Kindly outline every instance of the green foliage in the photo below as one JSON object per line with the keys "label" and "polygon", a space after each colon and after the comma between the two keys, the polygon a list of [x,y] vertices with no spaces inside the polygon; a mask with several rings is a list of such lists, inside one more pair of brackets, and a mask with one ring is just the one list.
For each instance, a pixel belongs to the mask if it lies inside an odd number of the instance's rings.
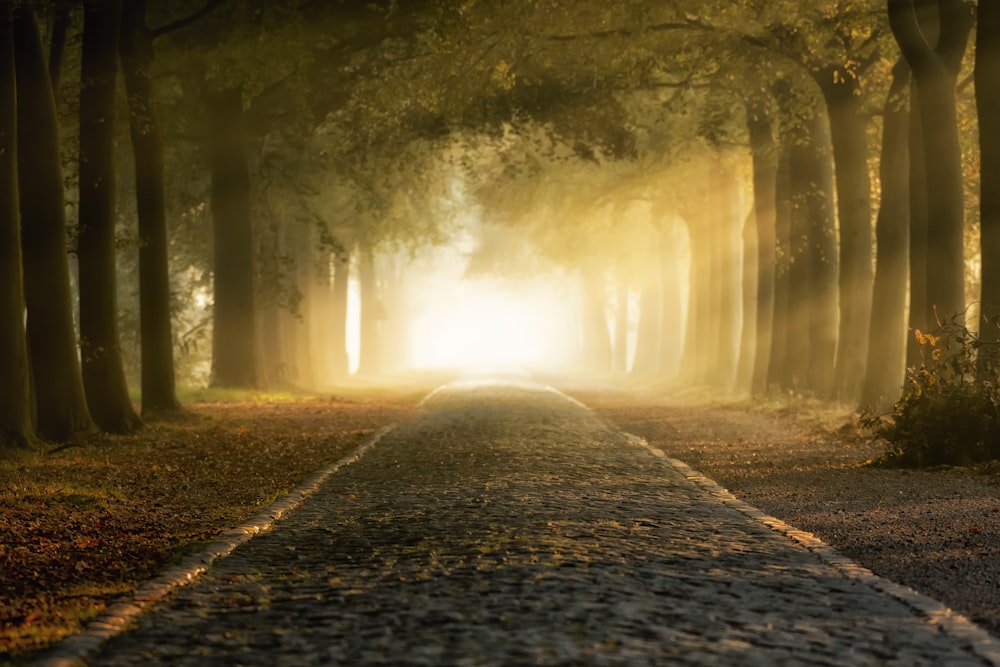
{"label": "green foliage", "polygon": [[861,421],[879,437],[884,439],[893,447],[878,463],[908,467],[954,464],[963,465],[1000,458],[1000,360],[996,351],[972,332],[957,318],[942,325],[934,334],[914,333],[921,347],[923,362],[920,367],[908,369],[902,395],[887,418],[866,414]]}

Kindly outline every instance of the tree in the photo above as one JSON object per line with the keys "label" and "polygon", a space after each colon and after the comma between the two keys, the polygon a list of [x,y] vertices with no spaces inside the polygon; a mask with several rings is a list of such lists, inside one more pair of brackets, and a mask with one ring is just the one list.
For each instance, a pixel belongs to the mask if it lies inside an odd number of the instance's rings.
{"label": "tree", "polygon": [[982,282],[980,338],[992,348],[991,354],[996,355],[996,348],[1000,340],[1000,117],[996,114],[1000,106],[1000,5],[994,0],[979,0],[976,40],[975,86],[980,143],[981,184],[980,205]]}
{"label": "tree", "polygon": [[921,118],[921,138],[926,159],[926,182],[913,185],[925,191],[927,199],[926,284],[928,322],[942,321],[964,311],[964,196],[962,180],[961,153],[958,139],[955,94],[955,85],[973,22],[971,5],[963,0],[936,0],[938,35],[936,44],[928,40],[913,0],[888,0],[889,22],[899,47],[911,70]]}
{"label": "tree", "polygon": [[211,142],[211,206],[213,222],[213,265],[214,297],[212,382],[214,386],[257,387],[254,244],[250,212],[250,184],[242,94],[239,89],[228,89],[207,95],[210,120]]}
{"label": "tree", "polygon": [[79,243],[78,247],[81,351],[83,378],[88,404],[95,422],[105,431],[124,434],[141,425],[129,397],[122,360],[119,337],[115,257],[114,136],[114,108],[118,36],[121,7],[119,0],[87,0],[84,4],[84,24],[81,67],[79,173]]}
{"label": "tree", "polygon": [[359,247],[357,252],[360,299],[360,352],[358,373],[364,375],[374,375],[381,371],[381,361],[379,357],[379,329],[384,318],[383,307],[379,294],[372,250],[367,247]]}
{"label": "tree", "polygon": [[839,227],[839,263],[838,281],[840,309],[835,395],[843,402],[850,403],[857,399],[864,376],[868,339],[866,332],[870,322],[872,281],[871,184],[869,179],[867,133],[860,79],[862,66],[835,64],[814,70],[813,75],[823,95],[828,113],[835,174],[836,196]]}
{"label": "tree", "polygon": [[129,0],[123,3],[119,51],[128,103],[130,132],[135,166],[136,210],[138,219],[139,251],[139,270],[142,410],[144,415],[177,410],[180,406],[176,397],[171,316],[168,256],[168,239],[164,195],[164,158],[160,128],[155,111],[151,70],[153,59],[153,35],[145,23],[147,0]]}
{"label": "tree", "polygon": [[17,145],[32,147],[32,152],[18,151],[18,178],[22,225],[22,251],[27,318],[26,329],[37,414],[37,431],[45,439],[64,440],[93,427],[84,392],[74,330],[67,251],[63,188],[54,100],[36,20],[30,7],[22,5],[15,10],[13,25],[17,89]]}
{"label": "tree", "polygon": [[24,325],[24,306],[17,176],[17,117],[11,8],[3,6],[0,10],[0,370],[0,454],[12,445],[27,446],[34,438],[31,412],[30,375]]}
{"label": "tree", "polygon": [[755,245],[757,250],[755,340],[753,373],[751,383],[751,395],[763,395],[767,389],[767,371],[770,363],[775,296],[776,236],[776,206],[777,150],[774,139],[770,112],[764,101],[758,98],[746,108],[747,122],[753,171],[754,213],[756,234]]}
{"label": "tree", "polygon": [[881,203],[876,222],[877,252],[866,373],[861,396],[861,404],[880,406],[893,402],[898,397],[903,378],[906,330],[905,315],[906,308],[910,221],[909,212],[909,123],[910,113],[907,103],[910,76],[906,60],[899,60],[894,67],[892,83],[884,105],[882,143],[880,163]]}

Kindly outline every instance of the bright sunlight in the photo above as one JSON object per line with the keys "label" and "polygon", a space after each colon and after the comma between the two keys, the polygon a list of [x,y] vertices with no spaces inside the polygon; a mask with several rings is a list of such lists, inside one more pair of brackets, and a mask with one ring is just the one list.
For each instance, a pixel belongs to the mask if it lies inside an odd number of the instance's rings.
{"label": "bright sunlight", "polygon": [[410,363],[415,368],[472,368],[491,367],[540,369],[566,366],[572,358],[573,343],[576,339],[571,327],[573,307],[567,288],[554,279],[506,280],[490,277],[467,277],[462,275],[464,262],[444,261],[438,259],[432,271],[414,281],[413,293],[417,302],[409,334],[408,350]]}

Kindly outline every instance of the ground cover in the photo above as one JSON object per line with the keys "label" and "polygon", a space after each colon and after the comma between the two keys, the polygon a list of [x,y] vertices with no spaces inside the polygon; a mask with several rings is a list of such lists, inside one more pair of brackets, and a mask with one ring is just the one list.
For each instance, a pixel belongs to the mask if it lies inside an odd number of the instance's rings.
{"label": "ground cover", "polygon": [[153,422],[140,432],[126,436],[95,435],[63,446],[48,445],[43,452],[0,460],[0,664],[26,662],[37,650],[80,628],[82,623],[168,565],[207,542],[223,530],[238,524],[295,486],[310,473],[344,455],[381,427],[406,418],[428,387],[413,385],[390,390],[352,387],[332,395],[268,394],[204,391],[189,397],[184,414],[168,421]]}
{"label": "ground cover", "polygon": [[914,470],[865,465],[883,455],[889,446],[872,440],[849,411],[806,401],[706,403],[702,399],[664,398],[648,392],[573,387],[568,392],[597,411],[605,421],[641,437],[717,481],[741,499],[801,529],[810,532],[878,574],[936,598],[1000,636],[1000,464],[993,463]]}
{"label": "ground cover", "polygon": [[[168,565],[254,513],[323,465],[339,458],[382,426],[405,419],[432,383],[389,390],[354,388],[332,396],[270,395],[206,393],[187,397],[184,417],[156,423],[131,436],[96,436],[42,453],[0,460],[0,664],[24,663],[39,649],[80,628],[82,623]],[[884,446],[871,441],[849,412],[802,401],[774,403],[715,403],[593,384],[567,386],[567,392],[593,408],[605,421],[641,437],[706,474],[749,503],[817,536],[881,575],[935,597],[1000,635],[1000,470],[996,464],[915,470],[887,469],[863,465],[883,454]]]}

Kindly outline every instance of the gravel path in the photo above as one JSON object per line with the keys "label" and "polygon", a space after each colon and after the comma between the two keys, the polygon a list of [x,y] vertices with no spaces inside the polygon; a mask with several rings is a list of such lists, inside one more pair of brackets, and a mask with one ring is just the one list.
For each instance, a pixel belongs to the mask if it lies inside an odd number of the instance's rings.
{"label": "gravel path", "polygon": [[[243,545],[137,622],[137,628],[112,640],[92,664],[115,666],[152,662],[177,665],[344,665],[649,664],[990,665],[965,645],[976,638],[975,628],[959,622],[951,635],[910,609],[914,604],[934,610],[933,602],[914,597],[907,606],[863,572],[849,577],[852,567],[805,535],[797,541],[765,524],[766,518],[656,450],[604,426],[595,416],[557,392],[526,383],[468,383],[449,386],[433,394],[421,416],[394,429],[359,459],[329,478],[321,489],[269,531]],[[995,650],[987,638],[979,652]]]}

